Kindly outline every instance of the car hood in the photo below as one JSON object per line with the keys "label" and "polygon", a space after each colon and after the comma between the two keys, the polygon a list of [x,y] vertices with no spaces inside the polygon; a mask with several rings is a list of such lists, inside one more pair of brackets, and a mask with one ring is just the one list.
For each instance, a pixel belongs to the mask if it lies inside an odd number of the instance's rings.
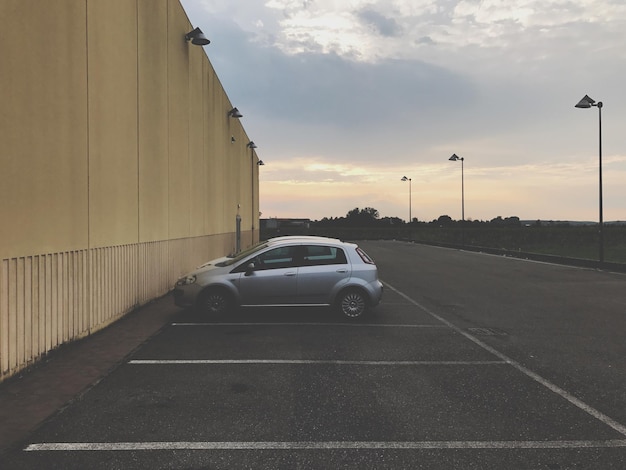
{"label": "car hood", "polygon": [[206,264],[201,266],[190,272],[186,273],[185,277],[194,276],[198,276],[205,275],[210,272],[219,271],[217,270],[222,270],[225,268],[222,266],[218,266],[211,264]]}
{"label": "car hood", "polygon": [[222,256],[224,257],[217,258],[209,261],[197,267],[196,270],[200,270],[204,268],[217,265],[217,264],[228,260],[233,258],[230,256]]}

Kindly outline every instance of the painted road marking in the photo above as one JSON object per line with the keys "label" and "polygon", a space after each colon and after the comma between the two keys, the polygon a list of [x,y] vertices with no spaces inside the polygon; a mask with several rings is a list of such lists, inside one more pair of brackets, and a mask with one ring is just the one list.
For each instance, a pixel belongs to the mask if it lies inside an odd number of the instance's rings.
{"label": "painted road marking", "polygon": [[[626,439],[614,440],[570,440],[522,441],[409,441],[402,442],[368,441],[339,441],[317,442],[313,441],[239,442],[129,442],[107,443],[32,443],[23,450],[31,452],[52,451],[106,451],[201,450],[310,450],[359,449],[363,450],[376,449],[402,450],[457,449],[573,449],[596,448],[626,448]],[[332,361],[310,360],[131,360],[129,364],[290,364],[371,365],[494,365],[506,364],[511,366],[587,413],[622,434],[626,436],[626,427],[607,416],[545,379],[431,311],[400,291],[386,283],[387,287],[440,322],[443,325],[398,325],[311,323],[177,323],[173,326],[265,326],[269,325],[300,326],[348,326],[428,328],[435,327],[447,327],[470,340],[499,359],[492,361]]]}
{"label": "painted road marking", "polygon": [[28,445],[24,450],[29,452],[40,451],[146,451],[161,450],[320,450],[353,449],[365,450],[374,449],[422,450],[437,449],[569,449],[592,448],[615,448],[626,447],[626,440],[603,440],[599,441],[433,441],[399,442],[391,441],[387,442],[375,441],[332,441],[326,442],[304,441],[287,442],[283,441],[271,442],[129,442],[107,443],[40,443]]}
{"label": "painted road marking", "polygon": [[208,365],[227,364],[231,365],[240,364],[296,364],[301,365],[305,364],[318,365],[361,365],[376,366],[380,365],[389,366],[446,365],[496,365],[507,364],[507,362],[502,360],[492,361],[365,361],[343,360],[261,360],[254,359],[233,360],[201,360],[130,360],[127,364],[136,365],[192,365],[197,364]]}
{"label": "painted road marking", "polygon": [[462,335],[479,346],[534,380],[577,407],[623,435],[626,436],[626,427],[608,416],[593,408],[559,387],[500,352],[433,312],[416,301],[387,283],[384,283],[386,287],[395,292],[456,332]]}
{"label": "painted road marking", "polygon": [[388,328],[446,328],[446,325],[430,324],[371,324],[349,323],[294,323],[296,322],[286,323],[257,322],[255,323],[172,323],[172,326],[195,326],[193,327],[208,326],[212,327],[219,326],[317,326],[326,327],[330,326],[335,327],[341,326],[346,327],[365,327]]}

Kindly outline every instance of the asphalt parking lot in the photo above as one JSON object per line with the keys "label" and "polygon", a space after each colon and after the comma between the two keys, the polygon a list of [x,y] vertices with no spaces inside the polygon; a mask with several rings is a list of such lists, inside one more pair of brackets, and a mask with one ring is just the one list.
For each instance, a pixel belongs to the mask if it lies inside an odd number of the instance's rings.
{"label": "asphalt parking lot", "polygon": [[261,309],[241,312],[223,321],[210,323],[190,313],[156,303],[165,326],[130,350],[74,398],[2,456],[2,469],[51,468],[294,468],[622,469],[626,467],[626,348],[624,344],[626,292],[624,275],[393,242],[371,242],[361,244],[376,259],[385,288],[384,301],[365,319],[350,323],[326,309]]}

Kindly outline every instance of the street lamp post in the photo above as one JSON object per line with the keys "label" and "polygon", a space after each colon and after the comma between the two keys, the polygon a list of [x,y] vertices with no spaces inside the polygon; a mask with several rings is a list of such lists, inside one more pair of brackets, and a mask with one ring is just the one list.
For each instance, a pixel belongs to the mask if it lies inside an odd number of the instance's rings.
{"label": "street lamp post", "polygon": [[462,166],[462,221],[464,222],[465,218],[464,217],[464,158],[460,157],[455,154],[454,154],[448,159],[451,161],[459,161],[460,159]]}
{"label": "street lamp post", "polygon": [[401,181],[408,181],[409,183],[409,223],[413,222],[412,221],[412,207],[411,209],[412,204],[411,185],[411,183],[412,179],[405,176],[404,175],[401,179]]}
{"label": "street lamp post", "polygon": [[462,245],[464,245],[464,224],[465,220],[464,213],[464,158],[460,157],[455,154],[454,154],[448,159],[451,161],[461,161],[462,171],[462,220],[461,231]]}
{"label": "street lamp post", "polygon": [[246,145],[251,151],[251,210],[251,243],[254,244],[255,242],[254,234],[255,226],[255,216],[254,211],[255,203],[254,205],[255,200],[254,187],[255,171],[254,156],[254,152],[257,146],[252,140]]}
{"label": "street lamp post", "polygon": [[575,106],[577,108],[587,109],[594,106],[598,108],[599,138],[599,230],[599,262],[604,264],[604,247],[603,224],[603,192],[602,185],[603,187],[602,178],[602,127],[601,112],[603,105],[601,101],[597,103],[586,94]]}

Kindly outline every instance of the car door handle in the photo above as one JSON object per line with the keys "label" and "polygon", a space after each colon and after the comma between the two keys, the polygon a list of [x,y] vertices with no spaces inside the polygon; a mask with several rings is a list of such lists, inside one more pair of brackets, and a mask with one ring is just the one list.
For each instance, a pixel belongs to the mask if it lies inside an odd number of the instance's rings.
{"label": "car door handle", "polygon": [[292,277],[296,275],[296,272],[288,272],[284,273],[284,276]]}
{"label": "car door handle", "polygon": [[349,271],[346,269],[339,269],[335,272],[340,273],[346,273]]}

